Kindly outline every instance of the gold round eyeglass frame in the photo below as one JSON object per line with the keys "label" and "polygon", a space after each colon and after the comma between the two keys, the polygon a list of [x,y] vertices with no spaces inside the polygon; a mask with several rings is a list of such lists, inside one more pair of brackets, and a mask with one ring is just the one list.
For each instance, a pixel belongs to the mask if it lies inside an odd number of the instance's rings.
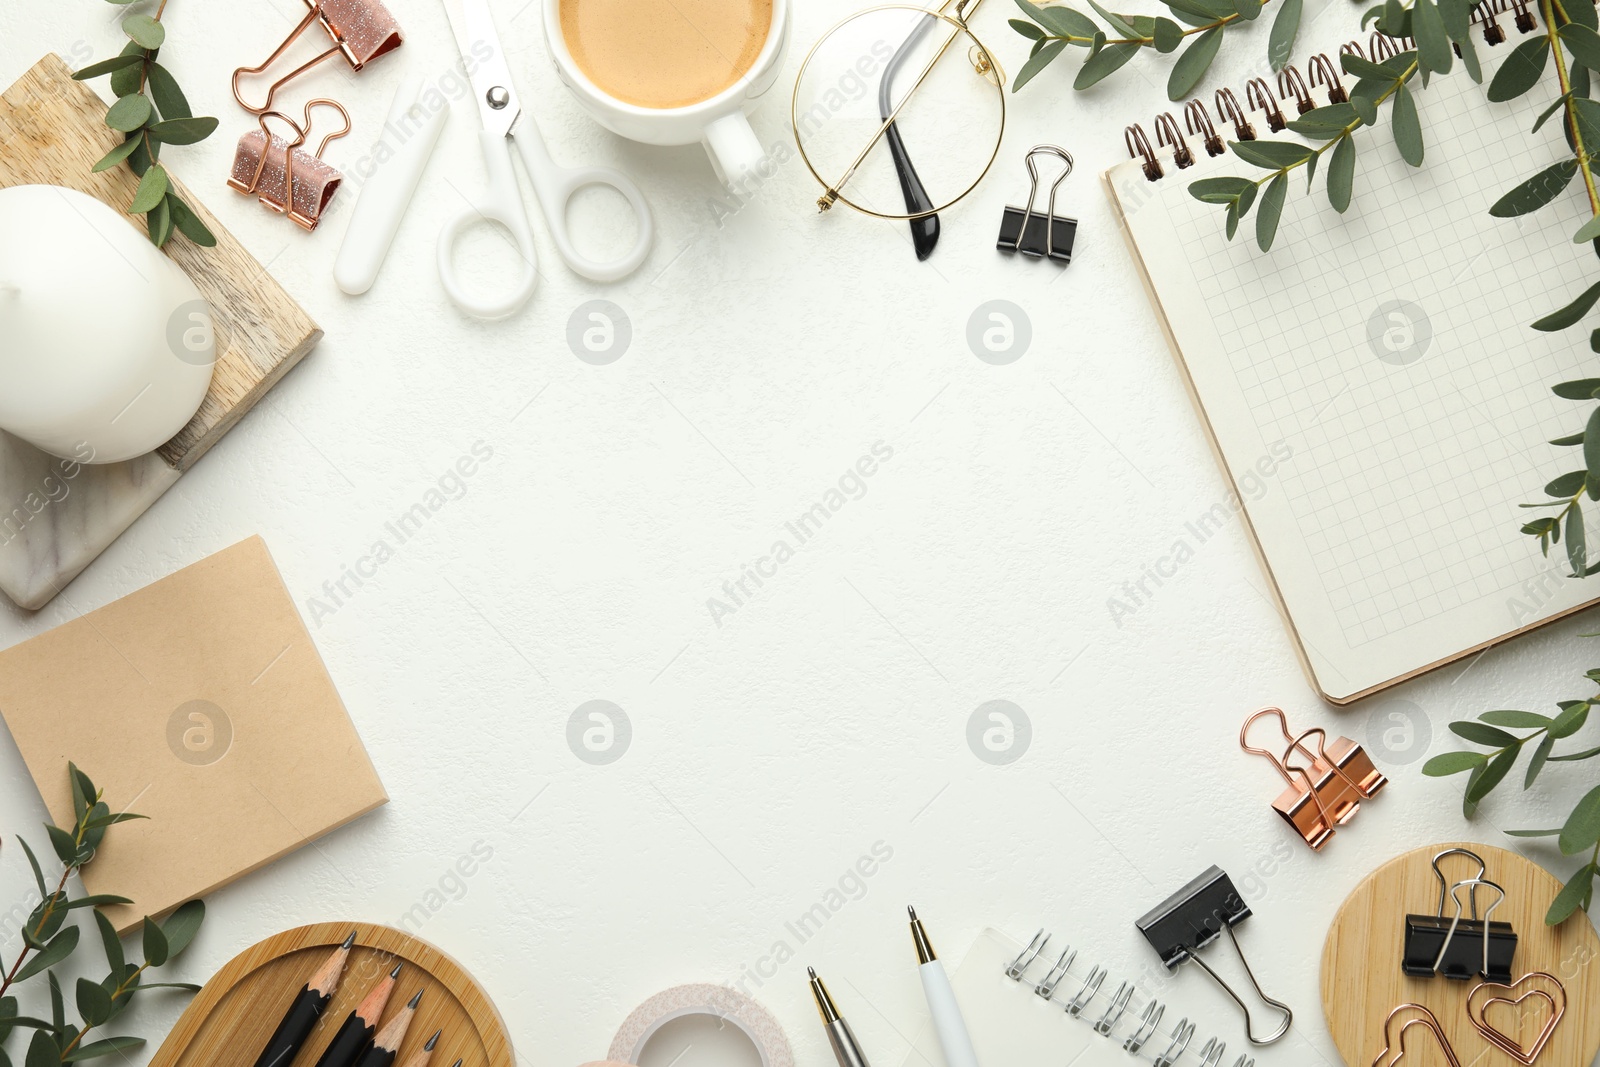
{"label": "gold round eyeglass frame", "polygon": [[[937,9],[905,4],[886,4],[859,11],[836,23],[810,49],[799,69],[791,99],[791,124],[800,156],[825,193],[816,201],[820,212],[826,212],[838,201],[866,215],[892,221],[918,220],[941,213],[970,195],[987,175],[998,156],[1003,139],[1006,120],[1004,74],[993,54],[970,29],[967,19],[983,0],[949,0]],[[912,213],[888,213],[875,210],[854,201],[842,191],[861,165],[894,124],[900,113],[953,44],[964,35],[971,43],[966,56],[974,71],[995,88],[999,105],[999,126],[991,152],[980,173],[967,187],[949,201],[928,210]],[[850,22],[875,13],[896,10],[915,12],[937,19],[953,28],[947,38],[921,70],[911,87],[842,175],[831,182],[820,173],[808,153],[800,131],[799,108],[800,87],[819,49]]]}

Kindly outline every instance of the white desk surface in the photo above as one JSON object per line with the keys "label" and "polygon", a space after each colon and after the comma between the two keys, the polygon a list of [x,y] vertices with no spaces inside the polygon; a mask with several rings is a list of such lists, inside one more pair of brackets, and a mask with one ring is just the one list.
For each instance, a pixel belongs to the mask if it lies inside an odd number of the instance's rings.
{"label": "white desk surface", "polygon": [[[1472,825],[1460,819],[1459,783],[1423,780],[1422,755],[1449,747],[1447,721],[1494,707],[1536,707],[1585,690],[1594,619],[1576,618],[1342,712],[1319,706],[1304,679],[1237,521],[1210,539],[1132,615],[1114,623],[1106,603],[1188,534],[1184,524],[1227,494],[1096,180],[1122,154],[1122,125],[1163,108],[1167,61],[1143,56],[1091,94],[1072,93],[1068,60],[1016,96],[1002,161],[971,203],[949,214],[935,258],[918,266],[902,226],[813,210],[814,183],[794,155],[731,216],[700,148],[656,149],[619,142],[592,123],[557,82],[528,0],[495,0],[520,86],[559,161],[616,163],[637,175],[658,213],[659,246],[637,277],[600,291],[565,270],[540,232],[545,279],[529,308],[499,325],[467,320],[446,301],[433,270],[439,223],[484,181],[471,107],[461,100],[375,291],[353,300],[334,288],[330,270],[355,194],[312,236],[223,186],[235,139],[251,124],[228,96],[228,72],[265,55],[302,12],[293,0],[220,5],[173,0],[164,60],[220,133],[170,162],[328,331],[320,347],[56,601],[36,615],[0,608],[0,646],[23,640],[256,532],[267,539],[394,800],[386,809],[214,895],[203,935],[177,971],[199,981],[249,943],[286,927],[342,916],[398,923],[403,916],[471,969],[500,1005],[524,1064],[567,1067],[601,1057],[626,1013],[654,991],[686,981],[740,982],[779,1016],[804,1064],[830,1061],[803,978],[808,963],[826,975],[875,1063],[897,1063],[925,1013],[903,909],[914,902],[952,960],[989,923],[1024,938],[1046,924],[1129,975],[1157,971],[1132,920],[1213,861],[1231,872],[1257,912],[1240,933],[1266,988],[1298,1009],[1295,1036],[1255,1057],[1267,1065],[1338,1062],[1321,1020],[1316,972],[1327,921],[1357,879],[1399,850],[1463,835],[1506,845],[1497,828],[1560,823],[1585,783],[1553,770],[1529,797],[1510,788]],[[1320,856],[1291,841],[1268,806],[1278,779],[1234,743],[1244,714],[1270,702],[1369,742],[1394,783]],[[358,126],[329,156],[347,167],[369,150],[403,71],[437,80],[457,58],[433,0],[397,0],[408,43],[357,78],[332,63],[315,77],[350,106]],[[1003,205],[1026,195],[1022,151],[1038,141],[1063,143],[1079,160],[1062,205],[1082,222],[1071,267],[1001,257],[993,247]],[[120,48],[117,6],[76,0],[0,9],[0,81],[8,83],[49,49],[78,66]],[[706,607],[877,443],[893,452],[854,498],[719,626]],[[494,457],[342,606],[312,622],[312,603],[480,440]],[[599,698],[624,708],[634,736],[620,761],[592,767],[569,750],[565,724],[577,706]],[[1014,701],[1032,720],[1032,746],[1018,762],[995,767],[968,749],[968,717],[989,700]],[[1032,346],[1009,366],[980,362],[965,341],[969,316],[991,299],[1011,300],[1031,319]],[[608,367],[579,361],[565,339],[573,311],[602,295],[632,320],[632,347]],[[44,811],[9,738],[0,741],[0,833],[35,828]],[[1202,974],[1185,972],[1159,989],[1184,1013],[1217,1019],[1235,1057],[1244,1036]],[[1309,10],[1300,53],[1347,39],[1358,8],[1335,0]],[[1266,24],[1231,37],[1211,84],[1240,84],[1265,53]],[[1026,52],[1004,0],[989,0],[975,24],[1013,71]],[[795,55],[754,122],[764,143],[786,143]],[[807,44],[852,7],[850,0],[805,0],[796,11],[795,42]],[[804,945],[786,927],[842,881],[849,895]],[[179,1006],[153,998],[132,1017],[136,1033],[163,1034]],[[3,900],[20,893],[28,874],[10,840],[0,859]],[[856,887],[849,872],[878,843],[893,855]],[[494,855],[459,884],[451,871],[481,841]],[[1573,864],[1525,845],[1564,874]]]}

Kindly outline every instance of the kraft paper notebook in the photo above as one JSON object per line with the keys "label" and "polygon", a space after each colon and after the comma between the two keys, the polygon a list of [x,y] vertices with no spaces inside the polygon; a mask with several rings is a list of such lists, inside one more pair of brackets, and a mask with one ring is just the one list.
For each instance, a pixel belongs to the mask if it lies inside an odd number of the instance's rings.
{"label": "kraft paper notebook", "polygon": [[[1553,70],[1536,90],[1509,105],[1486,102],[1487,80],[1523,35],[1505,13],[1498,17],[1510,40],[1492,47],[1474,30],[1485,82],[1478,86],[1459,68],[1414,90],[1427,146],[1422,168],[1405,165],[1392,143],[1387,107],[1377,129],[1359,131],[1354,200],[1342,216],[1328,205],[1322,173],[1308,195],[1303,168],[1294,173],[1276,242],[1263,254],[1253,241],[1253,214],[1229,243],[1221,207],[1196,202],[1186,187],[1200,176],[1266,174],[1227,151],[1210,158],[1199,136],[1187,138],[1197,162],[1180,169],[1169,147],[1156,152],[1162,175],[1151,181],[1138,159],[1111,168],[1102,178],[1159,319],[1211,441],[1242,502],[1244,520],[1309,677],[1327,700],[1346,703],[1596,602],[1600,579],[1572,580],[1561,547],[1542,559],[1535,541],[1516,532],[1551,477],[1582,465],[1581,455],[1546,442],[1581,429],[1588,407],[1552,396],[1550,385],[1594,373],[1580,332],[1538,333],[1528,324],[1568,302],[1593,279],[1594,253],[1569,241],[1589,212],[1576,185],[1553,205],[1520,219],[1492,219],[1488,208],[1514,185],[1569,155],[1556,121],[1531,134],[1538,112],[1558,95]],[[1247,117],[1261,137],[1294,138],[1268,131],[1265,111],[1250,107]],[[1238,141],[1237,127],[1207,108],[1219,136]],[[1270,102],[1293,118],[1295,97],[1280,101],[1263,82]]]}
{"label": "kraft paper notebook", "polygon": [[[1172,1066],[1230,1063],[1224,1042],[1203,1033],[1203,1026],[1142,995],[1131,983],[1119,980],[1070,947],[1041,933],[1026,947],[993,928],[984,930],[950,978],[981,1067],[1137,1067],[1158,1062],[1165,1056]],[[945,1061],[932,1026],[925,1025],[900,1067],[945,1067]],[[1079,1009],[1075,1016],[1068,1008],[1075,1003]]]}
{"label": "kraft paper notebook", "polygon": [[[113,811],[133,811],[150,818],[112,826],[96,858],[82,872],[86,890],[132,898],[134,904],[105,909],[120,931],[219,887],[386,803],[385,791],[263,541],[257,536],[0,654],[0,711],[56,824],[70,827],[73,814],[66,764],[72,760],[97,783]],[[29,841],[45,860],[51,852],[42,832]]]}

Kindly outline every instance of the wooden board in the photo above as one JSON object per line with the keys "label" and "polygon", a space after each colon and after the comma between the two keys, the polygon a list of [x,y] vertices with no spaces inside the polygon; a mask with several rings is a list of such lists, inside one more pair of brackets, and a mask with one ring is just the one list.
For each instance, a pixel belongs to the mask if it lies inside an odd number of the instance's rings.
{"label": "wooden board", "polygon": [[[186,470],[227,432],[322,336],[321,330],[267,271],[240,244],[193,193],[174,177],[174,188],[217,238],[216,248],[204,249],[177,235],[165,246],[170,258],[188,274],[211,306],[219,354],[211,387],[195,417],[157,453],[173,470]],[[107,106],[88,85],[71,80],[71,71],[60,57],[48,54],[0,96],[0,188],[22,184],[48,184],[69,187],[99,198],[121,212],[133,197],[138,180],[125,165],[92,175],[91,166],[122,139],[102,123]],[[143,233],[143,218],[128,220]],[[217,176],[218,195],[229,195]]]}
{"label": "wooden board", "polygon": [[[1576,1067],[1592,1063],[1600,1049],[1600,943],[1590,919],[1580,913],[1555,929],[1544,925],[1543,917],[1562,883],[1539,865],[1505,849],[1474,843],[1446,843],[1413,850],[1391,860],[1360,883],[1340,908],[1326,938],[1321,969],[1322,1002],[1329,1030],[1348,1067],[1368,1067],[1384,1045],[1383,1026],[1387,1013],[1403,1002],[1426,1005],[1439,1019],[1462,1064],[1514,1062],[1480,1036],[1467,1019],[1464,1003],[1474,981],[1409,978],[1400,969],[1405,914],[1434,914],[1438,905],[1439,884],[1431,865],[1436,854],[1453,847],[1468,848],[1486,860],[1486,877],[1504,887],[1507,897],[1492,918],[1511,923],[1519,938],[1513,970],[1514,976],[1540,970],[1556,976],[1566,988],[1568,1009],[1539,1062],[1554,1067]],[[1472,861],[1453,856],[1441,865],[1452,881],[1471,876]],[[1531,1038],[1543,1020],[1529,1015],[1524,1039]]]}
{"label": "wooden board", "polygon": [[303,1067],[314,1064],[345,1018],[397,961],[404,965],[383,1021],[387,1022],[420,987],[424,994],[395,1064],[402,1067],[437,1029],[443,1032],[431,1063],[437,1067],[449,1067],[460,1057],[464,1067],[513,1067],[514,1056],[504,1024],[488,995],[456,962],[430,945],[394,928],[358,922],[331,922],[297,928],[266,939],[233,958],[198,993],[151,1061],[149,1067],[251,1067],[295,995],[353,929],[358,936],[335,996],[295,1063]]}

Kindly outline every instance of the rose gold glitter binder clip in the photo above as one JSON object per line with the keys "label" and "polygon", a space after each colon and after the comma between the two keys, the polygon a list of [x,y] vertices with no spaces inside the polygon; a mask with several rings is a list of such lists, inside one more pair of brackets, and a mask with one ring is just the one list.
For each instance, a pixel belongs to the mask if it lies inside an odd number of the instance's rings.
{"label": "rose gold glitter binder clip", "polygon": [[[1329,742],[1325,730],[1314,727],[1294,736],[1290,731],[1283,710],[1269,706],[1251,715],[1240,730],[1239,741],[1242,750],[1269,759],[1288,786],[1273,802],[1272,807],[1314,851],[1320,851],[1341,827],[1354,817],[1362,800],[1371,799],[1388,783],[1386,777],[1378,771],[1360,744],[1341,736]],[[1276,718],[1285,747],[1280,752],[1250,745],[1248,735],[1258,719]]]}
{"label": "rose gold glitter binder clip", "polygon": [[[353,71],[359,72],[371,61],[399,47],[404,39],[398,23],[379,0],[303,0],[309,9],[307,14],[265,61],[258,66],[237,68],[232,74],[232,90],[237,103],[252,114],[263,115],[272,111],[276,95],[284,86],[335,55],[342,55]],[[332,41],[332,46],[271,83],[265,101],[255,107],[244,99],[239,85],[244,78],[264,75],[314,23],[318,24]]]}
{"label": "rose gold glitter binder clip", "polygon": [[[239,140],[228,185],[242,194],[255,195],[267,208],[284,214],[306,230],[314,231],[343,180],[341,172],[320,158],[329,143],[349,133],[351,126],[347,110],[330,99],[316,99],[307,104],[302,125],[280,112],[269,111],[259,115],[259,128],[243,135]],[[339,112],[344,127],[323,137],[314,155],[304,149],[313,124],[312,112],[321,105]],[[272,133],[268,125],[269,119],[277,119],[293,130],[292,140]]]}

